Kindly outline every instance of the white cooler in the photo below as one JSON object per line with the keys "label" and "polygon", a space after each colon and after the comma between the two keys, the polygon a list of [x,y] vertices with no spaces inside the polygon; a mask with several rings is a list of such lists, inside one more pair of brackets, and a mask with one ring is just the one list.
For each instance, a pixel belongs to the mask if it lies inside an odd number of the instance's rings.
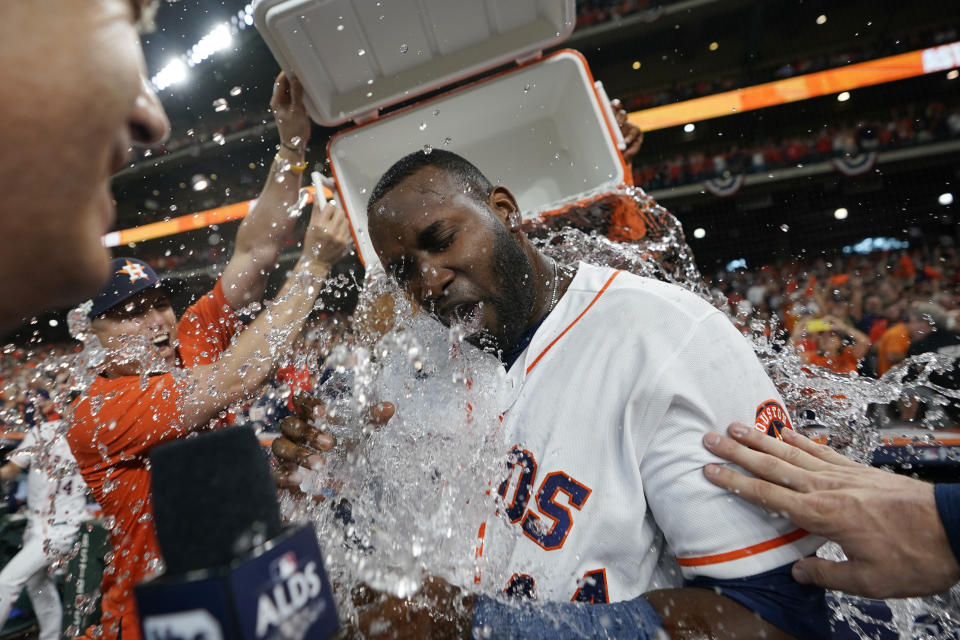
{"label": "white cooler", "polygon": [[[254,7],[254,22],[282,68],[303,83],[307,110],[316,122],[331,127],[352,120],[357,124],[332,136],[327,151],[342,203],[349,218],[360,257],[368,269],[380,267],[367,232],[366,204],[378,178],[396,161],[409,152],[443,149],[463,155],[495,182],[509,187],[528,219],[624,184],[626,170],[618,149],[623,149],[623,140],[600,82],[595,83],[582,54],[567,49],[542,58],[541,51],[569,37],[575,22],[575,0],[260,0]],[[381,110],[476,76],[474,82],[381,116]],[[485,78],[480,75],[514,60],[518,66]]]}

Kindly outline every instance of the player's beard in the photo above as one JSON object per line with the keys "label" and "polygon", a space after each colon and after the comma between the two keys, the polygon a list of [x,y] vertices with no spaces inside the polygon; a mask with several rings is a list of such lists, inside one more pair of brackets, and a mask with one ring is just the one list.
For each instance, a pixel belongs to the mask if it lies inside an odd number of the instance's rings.
{"label": "player's beard", "polygon": [[528,327],[535,300],[535,278],[532,263],[522,247],[504,226],[497,224],[495,228],[496,238],[493,252],[494,262],[494,273],[498,276],[494,294],[485,300],[496,311],[497,325],[492,331],[488,327],[468,340],[482,349],[494,351],[509,351],[518,341]]}

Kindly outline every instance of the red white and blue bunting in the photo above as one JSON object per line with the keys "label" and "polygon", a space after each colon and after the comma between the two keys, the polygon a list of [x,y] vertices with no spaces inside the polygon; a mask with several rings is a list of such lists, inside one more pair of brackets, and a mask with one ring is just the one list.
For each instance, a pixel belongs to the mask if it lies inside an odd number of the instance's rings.
{"label": "red white and blue bunting", "polygon": [[744,175],[733,175],[724,177],[712,179],[704,182],[705,188],[712,194],[719,197],[729,197],[734,195],[740,190],[744,183]]}
{"label": "red white and blue bunting", "polygon": [[876,166],[877,156],[876,151],[852,156],[845,156],[831,159],[831,163],[836,170],[846,176],[857,176],[862,175],[870,171]]}

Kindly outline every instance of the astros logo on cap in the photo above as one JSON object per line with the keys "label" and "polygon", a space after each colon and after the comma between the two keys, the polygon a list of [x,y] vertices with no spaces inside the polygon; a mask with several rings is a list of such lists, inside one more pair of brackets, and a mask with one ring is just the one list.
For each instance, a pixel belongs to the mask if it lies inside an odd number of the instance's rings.
{"label": "astros logo on cap", "polygon": [[115,272],[118,273],[123,273],[129,276],[131,284],[132,283],[140,279],[149,279],[149,275],[144,270],[143,266],[127,260],[125,266]]}

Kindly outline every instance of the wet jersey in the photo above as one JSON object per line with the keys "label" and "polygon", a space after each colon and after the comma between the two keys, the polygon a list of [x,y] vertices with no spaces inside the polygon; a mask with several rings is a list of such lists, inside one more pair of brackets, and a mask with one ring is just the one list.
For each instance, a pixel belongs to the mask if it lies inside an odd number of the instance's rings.
{"label": "wet jersey", "polygon": [[8,460],[22,469],[28,469],[27,488],[27,502],[28,526],[34,529],[34,533],[48,540],[54,537],[72,539],[86,511],[86,487],[79,473],[73,456],[64,437],[57,432],[62,424],[58,421],[47,421],[28,431],[20,445],[9,456]]}
{"label": "wet jersey", "polygon": [[702,446],[702,436],[709,431],[722,432],[735,420],[774,434],[791,425],[779,394],[746,340],[722,313],[683,288],[619,271],[582,264],[567,291],[536,332],[531,343],[507,373],[508,392],[503,427],[512,449],[503,483],[495,488],[502,498],[502,513],[482,527],[481,582],[547,600],[605,602],[629,600],[653,588],[678,586],[698,576],[726,579],[760,574],[813,553],[822,542],[789,522],[742,501],[704,479],[702,466],[720,461]]}
{"label": "wet jersey", "polygon": [[[149,451],[161,443],[187,435],[182,426],[182,404],[183,384],[168,373],[147,377],[143,388],[139,376],[111,378],[99,376],[75,404],[73,420],[67,438],[85,480],[102,508],[108,524],[114,558],[105,571],[102,586],[105,639],[116,638],[118,632],[110,627],[121,619],[123,640],[136,640],[141,638],[132,587],[157,568],[159,552],[152,521],[151,478],[146,464]],[[212,363],[228,346],[239,324],[218,282],[213,290],[190,307],[178,323],[178,359],[185,367]]]}

